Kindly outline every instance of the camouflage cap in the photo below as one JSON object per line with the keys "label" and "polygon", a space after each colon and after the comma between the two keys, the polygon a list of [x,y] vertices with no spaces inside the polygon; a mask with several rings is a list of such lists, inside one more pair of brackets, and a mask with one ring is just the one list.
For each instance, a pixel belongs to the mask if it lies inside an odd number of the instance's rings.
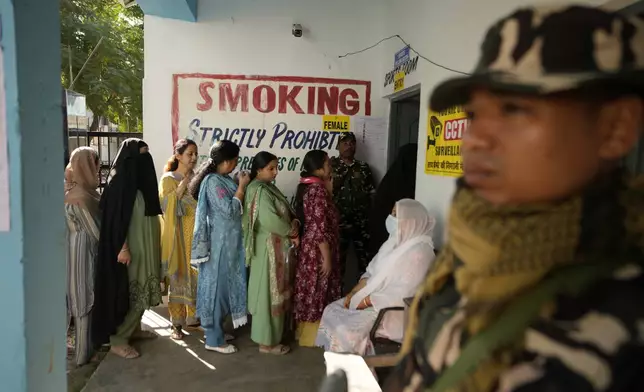
{"label": "camouflage cap", "polygon": [[347,140],[351,140],[356,141],[356,137],[354,133],[352,132],[342,132],[339,137],[338,140],[339,143]]}
{"label": "camouflage cap", "polygon": [[544,95],[578,89],[597,82],[613,82],[627,84],[636,91],[644,91],[644,18],[640,16],[629,16],[596,8],[569,5],[556,7],[534,7],[520,9],[496,23],[489,29],[481,46],[480,60],[472,75],[450,79],[438,85],[430,97],[430,108],[435,111],[441,111],[467,102],[472,88],[479,86],[501,91],[540,95]]}

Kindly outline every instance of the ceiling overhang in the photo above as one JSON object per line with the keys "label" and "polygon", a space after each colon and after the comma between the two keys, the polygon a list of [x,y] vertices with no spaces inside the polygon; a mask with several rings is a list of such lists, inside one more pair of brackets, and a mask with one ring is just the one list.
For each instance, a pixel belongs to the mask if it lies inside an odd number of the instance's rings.
{"label": "ceiling overhang", "polygon": [[601,7],[607,10],[614,11],[633,12],[639,9],[640,11],[644,6],[644,1],[640,0],[607,0]]}
{"label": "ceiling overhang", "polygon": [[149,15],[164,18],[195,22],[197,21],[197,0],[136,0],[136,2],[141,8],[145,15]]}

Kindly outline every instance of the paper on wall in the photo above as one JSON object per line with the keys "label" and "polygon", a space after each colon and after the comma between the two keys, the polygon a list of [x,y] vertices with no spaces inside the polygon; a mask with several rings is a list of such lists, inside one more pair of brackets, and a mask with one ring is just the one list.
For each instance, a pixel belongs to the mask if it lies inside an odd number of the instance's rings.
{"label": "paper on wall", "polygon": [[356,135],[358,146],[356,154],[357,158],[368,163],[370,166],[377,182],[383,177],[387,169],[386,151],[388,142],[388,122],[385,118],[377,117],[356,116],[352,118],[351,130]]}

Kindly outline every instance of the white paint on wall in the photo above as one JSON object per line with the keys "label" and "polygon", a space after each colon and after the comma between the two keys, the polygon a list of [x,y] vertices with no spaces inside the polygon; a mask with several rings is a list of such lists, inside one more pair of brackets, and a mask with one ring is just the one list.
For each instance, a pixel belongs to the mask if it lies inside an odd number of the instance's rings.
{"label": "white paint on wall", "polygon": [[[146,16],[145,25],[144,134],[155,160],[158,173],[172,152],[172,120],[171,115],[173,74],[190,73],[250,75],[355,79],[370,82],[375,90],[371,92],[371,117],[388,117],[388,101],[380,96],[379,82],[384,71],[380,64],[382,47],[358,55],[340,59],[340,55],[361,49],[373,43],[374,38],[382,36],[385,26],[372,22],[384,19],[385,0],[330,0],[323,2],[288,0],[240,0],[233,2],[221,0],[203,0],[199,2],[199,22],[191,23]],[[303,37],[297,38],[290,33],[293,23],[302,24],[304,31]],[[287,122],[294,122],[299,114],[285,113],[280,116]],[[312,120],[321,127],[321,115]],[[207,146],[200,150],[201,154],[207,154]]]}
{"label": "white paint on wall", "polygon": [[[399,0],[387,2],[387,15],[395,16],[395,23],[387,23],[387,35],[399,34],[416,50],[433,61],[450,68],[465,72],[473,70],[479,55],[479,47],[489,26],[499,18],[519,7],[534,4],[564,4],[568,2],[548,0],[497,0],[490,2],[471,0]],[[446,231],[445,218],[455,187],[455,178],[429,175],[424,173],[425,153],[425,146],[428,110],[428,99],[431,92],[438,83],[448,78],[459,76],[453,72],[445,70],[421,60],[413,78],[421,83],[421,106],[419,124],[419,145],[417,171],[416,199],[423,203],[433,215],[437,217],[437,226],[434,231],[437,246],[442,246]],[[392,67],[394,53],[404,46],[395,40],[391,40],[384,44],[383,62]],[[594,6],[602,4],[603,0],[591,0],[584,3]]]}
{"label": "white paint on wall", "polygon": [[[159,171],[171,153],[172,143],[171,121],[172,75],[176,73],[209,73],[250,75],[326,77],[372,81],[372,116],[388,118],[389,102],[387,98],[393,94],[393,85],[384,86],[385,74],[393,69],[394,54],[405,45],[397,39],[391,39],[374,48],[350,57],[338,58],[342,54],[361,50],[388,36],[398,34],[423,55],[447,67],[468,72],[472,70],[478,57],[478,50],[485,31],[494,21],[518,7],[531,4],[563,4],[567,2],[548,0],[498,0],[491,2],[476,0],[298,0],[199,0],[199,19],[197,24],[145,16],[145,31],[144,132]],[[428,175],[424,173],[425,147],[420,141],[417,175],[417,198],[437,217],[436,242],[440,246],[443,241],[445,215],[455,187],[453,178]],[[426,138],[428,96],[438,82],[457,75],[419,59],[416,70],[405,77],[405,88],[421,87],[421,106],[419,126],[419,141]],[[302,24],[305,36],[297,39],[290,34],[293,23]],[[606,0],[576,1],[598,7]]]}

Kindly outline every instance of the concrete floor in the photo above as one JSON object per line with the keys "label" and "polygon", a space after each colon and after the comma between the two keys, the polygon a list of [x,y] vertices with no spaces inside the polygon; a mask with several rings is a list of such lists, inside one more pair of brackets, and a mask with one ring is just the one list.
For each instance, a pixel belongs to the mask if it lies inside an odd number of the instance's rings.
{"label": "concrete floor", "polygon": [[166,308],[160,307],[146,313],[143,320],[143,328],[155,332],[160,336],[156,339],[133,344],[142,354],[140,358],[132,360],[124,360],[112,354],[107,355],[85,387],[84,392],[181,392],[204,391],[249,392],[299,392],[318,391],[325,373],[323,354],[322,349],[302,348],[292,343],[292,352],[284,356],[275,356],[258,353],[258,347],[249,339],[250,329],[247,325],[234,333],[237,338],[233,343],[239,348],[238,354],[224,355],[204,350],[202,331],[197,331],[186,337],[183,342],[175,342],[169,338],[170,330]]}
{"label": "concrete floor", "polygon": [[[175,342],[169,338],[171,326],[166,306],[161,306],[145,313],[142,325],[144,329],[156,332],[160,337],[155,340],[133,344],[142,354],[140,358],[132,360],[125,360],[108,353],[96,371],[82,391],[87,392],[177,392],[210,391],[241,392],[301,392],[318,391],[325,374],[325,368],[322,349],[301,348],[295,343],[291,344],[292,351],[284,356],[276,356],[259,354],[257,345],[250,340],[250,327],[246,326],[232,333],[238,338],[233,342],[240,351],[236,354],[224,355],[204,350],[203,333],[199,331],[187,336],[183,342]],[[347,263],[347,273],[344,280],[345,291],[349,290],[356,284],[357,264],[353,247],[349,251]]]}

